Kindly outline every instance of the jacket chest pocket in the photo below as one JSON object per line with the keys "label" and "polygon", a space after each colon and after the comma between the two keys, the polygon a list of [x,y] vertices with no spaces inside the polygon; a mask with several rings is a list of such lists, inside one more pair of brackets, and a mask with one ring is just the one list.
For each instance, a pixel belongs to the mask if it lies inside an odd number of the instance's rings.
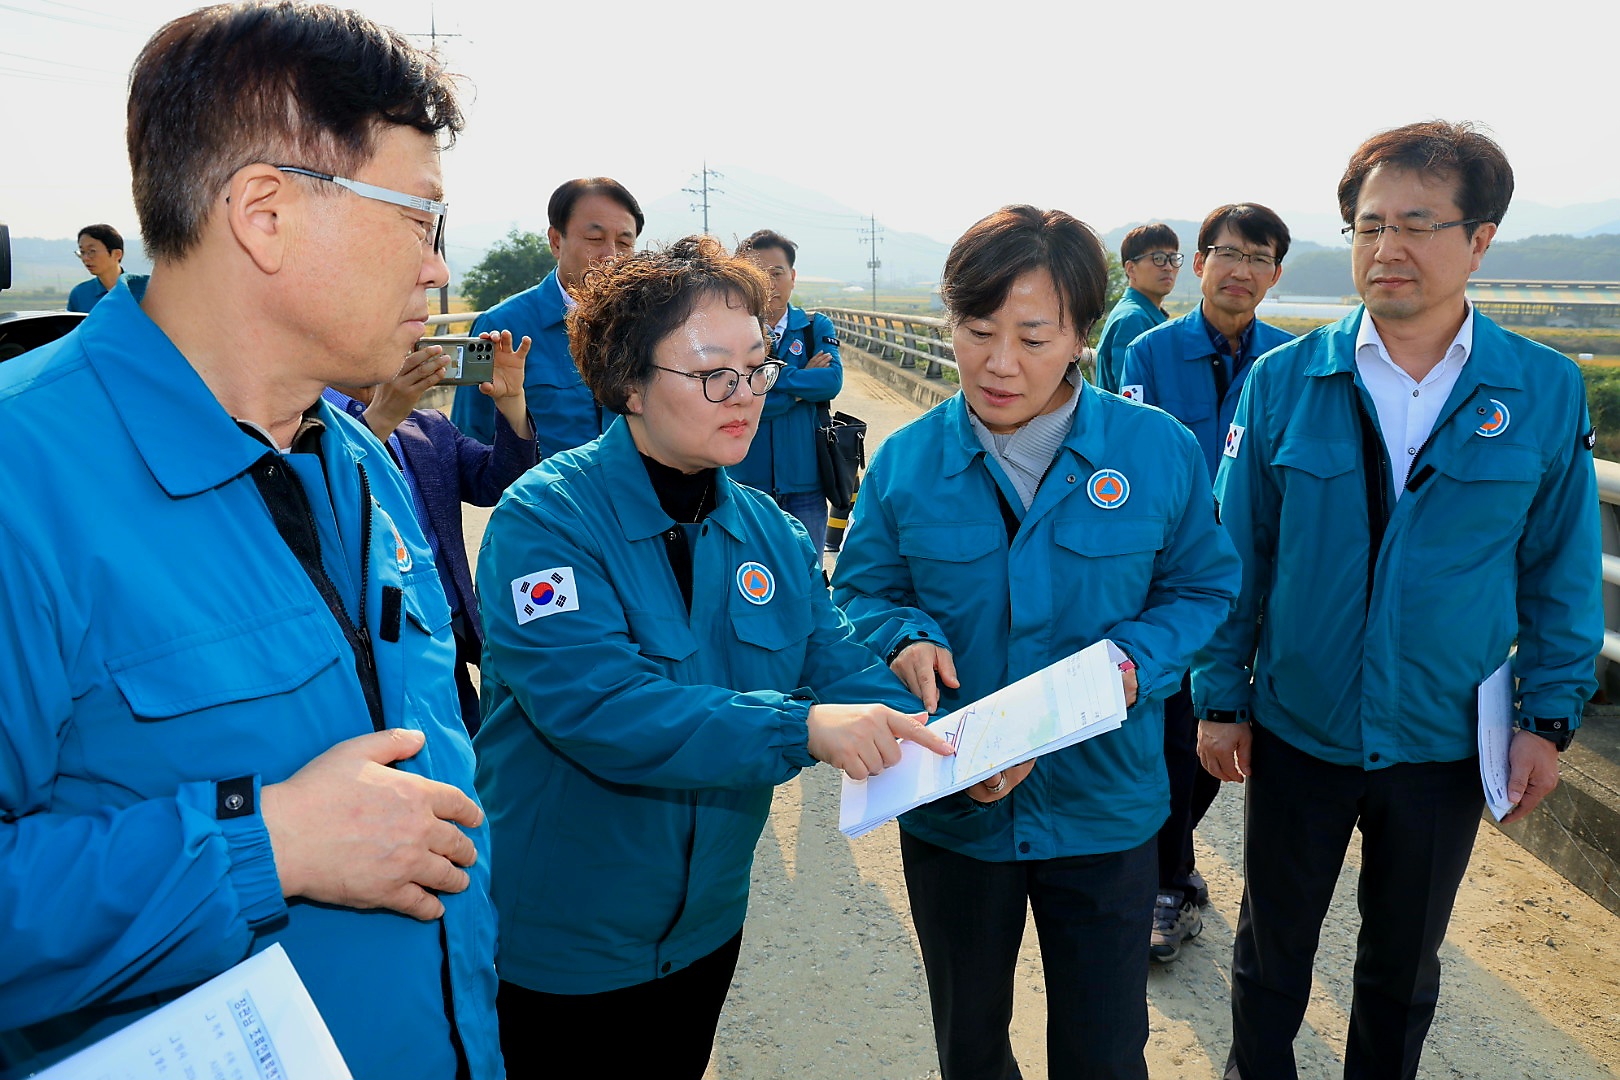
{"label": "jacket chest pocket", "polygon": [[1537,493],[1544,468],[1537,447],[1514,444],[1492,444],[1478,438],[1460,447],[1439,470],[1434,489],[1427,496],[1438,504],[1439,522],[1448,530],[1458,530],[1481,539],[1507,535],[1516,536]]}
{"label": "jacket chest pocket", "polygon": [[[1282,472],[1281,483],[1283,491],[1279,535],[1314,535],[1324,521],[1365,521],[1367,493],[1358,469],[1360,445],[1346,439],[1322,439],[1291,434],[1278,449],[1271,463]],[[1290,528],[1290,518],[1299,518],[1300,530]]]}
{"label": "jacket chest pocket", "polygon": [[625,615],[631,636],[643,655],[661,663],[668,669],[692,656],[697,650],[697,638],[683,618],[651,611],[626,609]]}
{"label": "jacket chest pocket", "polygon": [[1059,594],[1053,604],[1060,611],[1072,602],[1088,610],[1104,609],[1113,621],[1137,614],[1147,599],[1158,552],[1164,544],[1165,523],[1150,518],[1113,520],[1109,511],[1096,515],[1056,522],[1052,531],[1056,549],[1052,584]]}
{"label": "jacket chest pocket", "polygon": [[735,594],[730,601],[728,616],[737,644],[731,671],[735,689],[745,692],[761,690],[791,691],[800,685],[810,636],[813,630],[812,598],[807,594],[789,594],[779,589],[766,604],[754,605]]}
{"label": "jacket chest pocket", "polygon": [[897,538],[897,551],[906,561],[912,581],[912,588],[922,608],[936,615],[961,609],[971,582],[977,587],[994,576],[985,561],[1007,545],[1005,524],[996,522],[901,524]]}

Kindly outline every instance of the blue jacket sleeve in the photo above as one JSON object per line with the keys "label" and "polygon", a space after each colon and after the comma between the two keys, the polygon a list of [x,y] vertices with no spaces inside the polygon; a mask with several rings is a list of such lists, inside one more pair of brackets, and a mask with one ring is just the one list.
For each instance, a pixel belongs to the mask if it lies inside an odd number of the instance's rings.
{"label": "blue jacket sleeve", "polygon": [[1281,500],[1281,493],[1270,470],[1273,435],[1264,399],[1265,365],[1263,360],[1256,363],[1244,385],[1232,424],[1243,431],[1235,455],[1223,454],[1214,488],[1221,522],[1242,564],[1241,586],[1230,618],[1221,625],[1195,659],[1192,678],[1194,705],[1200,716],[1209,709],[1232,710],[1247,720],[1260,621],[1273,573]]}
{"label": "blue jacket sleeve", "polygon": [[1578,727],[1584,705],[1596,688],[1594,660],[1602,648],[1604,633],[1602,602],[1602,549],[1593,454],[1580,439],[1590,428],[1584,390],[1577,373],[1568,394],[1574,403],[1562,452],[1553,458],[1531,506],[1518,552],[1517,602],[1519,619],[1518,644],[1514,664],[1523,716],[1563,719]]}
{"label": "blue jacket sleeve", "polygon": [[[831,357],[828,366],[820,368],[808,368],[791,365],[784,367],[772,392],[772,396],[780,393],[806,401],[831,401],[842,389],[842,370],[840,349],[836,342],[836,331],[830,319],[818,312],[812,316],[813,345],[812,354],[826,353]],[[806,362],[813,357],[807,355]]]}
{"label": "blue jacket sleeve", "polygon": [[892,481],[893,455],[879,448],[863,480],[862,497],[857,499],[833,576],[833,598],[852,623],[859,638],[881,658],[885,658],[906,638],[927,639],[948,650],[952,648],[937,621],[919,606],[907,562],[899,551],[897,526],[891,514],[887,492]]}
{"label": "blue jacket sleeve", "polygon": [[1151,348],[1132,343],[1123,349],[1123,361],[1120,369],[1119,386],[1122,392],[1124,386],[1137,385],[1142,387],[1141,397],[1137,399],[1149,404],[1160,405],[1154,378],[1154,366],[1151,361]]}
{"label": "blue jacket sleeve", "polygon": [[[714,646],[694,640],[685,622],[656,612],[627,611],[614,585],[614,575],[637,573],[636,567],[608,566],[576,509],[559,505],[565,497],[547,494],[539,505],[507,499],[494,511],[477,566],[486,639],[484,670],[496,672],[531,724],[560,752],[601,779],[615,783],[686,789],[780,784],[814,762],[807,751],[809,702],[790,698],[795,687],[743,693],[718,685],[688,685],[672,680],[637,638],[660,634],[669,640],[647,643],[649,652],[679,640],[691,649]],[[570,567],[574,576],[577,607],[518,626],[510,606],[511,582],[551,567]]]}
{"label": "blue jacket sleeve", "polygon": [[462,501],[479,506],[494,506],[506,489],[538,461],[537,442],[533,435],[526,440],[517,436],[503,415],[496,411],[494,422],[494,445],[487,445],[466,435],[441,419],[428,419],[435,442],[442,440],[451,443],[457,467],[459,495]]}
{"label": "blue jacket sleeve", "polygon": [[1239,586],[1241,568],[1236,551],[1216,520],[1214,501],[1205,480],[1207,474],[1196,438],[1175,423],[1169,441],[1179,451],[1177,468],[1185,478],[1187,497],[1167,544],[1157,553],[1147,599],[1139,614],[1110,628],[1106,635],[1132,657],[1138,666],[1139,695],[1144,698],[1165,696],[1177,690],[1196,653],[1230,614]]}
{"label": "blue jacket sleeve", "polygon": [[214,783],[187,783],[172,795],[85,814],[62,814],[50,809],[74,706],[63,630],[52,608],[46,574],[28,560],[13,537],[3,533],[0,544],[0,576],[7,584],[0,599],[0,665],[13,675],[0,680],[0,899],[0,1013],[6,1028],[25,1026],[96,1003],[122,1000],[195,983],[218,973],[249,954],[255,928],[286,915],[267,831],[258,815],[236,819],[226,829],[214,817]]}

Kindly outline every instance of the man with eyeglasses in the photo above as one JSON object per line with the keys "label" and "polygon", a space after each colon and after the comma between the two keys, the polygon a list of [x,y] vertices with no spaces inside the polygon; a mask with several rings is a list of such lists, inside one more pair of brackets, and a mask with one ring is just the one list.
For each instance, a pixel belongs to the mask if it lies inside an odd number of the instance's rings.
{"label": "man with eyeglasses", "polygon": [[77,285],[69,292],[67,311],[88,313],[106,295],[114,288],[123,275],[121,261],[124,254],[124,241],[119,231],[109,224],[92,224],[78,232],[76,254],[93,277]]}
{"label": "man with eyeglasses", "polygon": [[757,433],[743,462],[729,470],[732,478],[770,494],[778,505],[804,525],[817,552],[825,548],[829,507],[821,484],[816,445],[818,409],[837,396],[842,386],[842,366],[836,330],[827,315],[808,312],[790,303],[796,280],[796,244],[773,230],[761,229],[744,239],[736,252],[766,272],[772,289],[764,314],[771,341],[771,356],[782,364],[781,376],[766,399]]}
{"label": "man with eyeglasses", "polygon": [[1125,350],[1137,336],[1167,320],[1168,316],[1161,304],[1173,289],[1183,260],[1177,234],[1165,223],[1154,223],[1130,229],[1121,243],[1120,258],[1127,285],[1126,291],[1110,312],[1103,326],[1096,352],[1096,384],[1109,392],[1119,393]]}
{"label": "man with eyeglasses", "polygon": [[[254,954],[282,946],[355,1076],[492,1080],[504,1074],[495,1028],[494,911],[490,898],[488,832],[473,791],[473,753],[458,708],[450,611],[404,477],[380,441],[321,396],[328,384],[365,387],[389,380],[426,326],[429,290],[445,283],[440,145],[463,126],[453,83],[433,57],[358,13],[313,4],[269,3],[205,7],[162,26],[136,59],[129,82],[128,143],[136,209],[153,273],[119,283],[68,336],[0,367],[0,456],[29,466],[0,471],[0,579],[7,584],[0,636],[0,1042],[0,1076],[28,1075],[119,1029]],[[81,454],[39,454],[60,439],[67,414],[90,447]]]}
{"label": "man with eyeglasses", "polygon": [[1244,895],[1233,957],[1233,1039],[1226,1076],[1251,1080],[1296,1076],[1292,1045],[1306,1009],[1318,936],[1353,832],[1361,833],[1360,929],[1345,1062],[1346,1077],[1414,1077],[1439,994],[1439,950],[1480,822],[1483,794],[1477,753],[1480,683],[1512,657],[1518,730],[1509,743],[1508,822],[1524,818],[1558,782],[1558,762],[1595,687],[1594,660],[1603,641],[1601,551],[1590,427],[1580,371],[1562,355],[1498,328],[1469,304],[1466,293],[1513,194],[1513,171],[1499,146],[1471,126],[1431,120],[1375,134],[1353,153],[1337,189],[1362,306],[1342,320],[1269,353],[1252,371],[1226,438],[1216,489],[1224,522],[1246,565],[1235,612],[1194,664],[1200,757],[1212,774],[1247,785]]}
{"label": "man with eyeglasses", "polygon": [[[1293,336],[1254,317],[1256,308],[1281,275],[1281,264],[1290,246],[1289,229],[1273,211],[1255,202],[1218,206],[1201,224],[1193,266],[1201,284],[1202,303],[1188,314],[1149,330],[1127,346],[1121,375],[1123,396],[1165,409],[1191,430],[1199,442],[1210,477],[1214,476],[1226,430],[1255,359]],[[1149,947],[1150,959],[1163,964],[1176,960],[1183,943],[1202,932],[1201,908],[1208,903],[1208,889],[1196,867],[1193,834],[1219,791],[1221,782],[1199,766],[1190,682],[1184,677],[1181,688],[1165,702],[1165,753],[1170,782],[1170,815],[1159,834],[1160,880]]]}
{"label": "man with eyeglasses", "polygon": [[[605,260],[632,251],[646,220],[638,201],[622,184],[606,176],[570,179],[558,187],[548,200],[548,243],[558,265],[536,285],[504,299],[473,322],[472,333],[509,331],[515,341],[527,336],[534,343],[525,368],[525,392],[541,459],[596,439],[615,418],[590,395],[570,354],[566,320],[584,272]],[[495,405],[476,385],[457,388],[450,417],[462,432],[485,443],[494,443],[497,420]]]}

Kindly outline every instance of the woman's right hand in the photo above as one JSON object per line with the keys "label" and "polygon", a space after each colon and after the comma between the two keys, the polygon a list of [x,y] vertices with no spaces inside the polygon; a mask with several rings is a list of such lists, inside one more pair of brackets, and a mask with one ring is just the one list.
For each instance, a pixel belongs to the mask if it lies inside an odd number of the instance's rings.
{"label": "woman's right hand", "polygon": [[898,739],[907,739],[943,756],[954,755],[955,749],[949,742],[925,726],[926,714],[908,714],[875,703],[854,705],[817,704],[810,707],[808,717],[808,750],[815,759],[834,765],[854,780],[864,780],[899,762],[901,755]]}
{"label": "woman's right hand", "polygon": [[890,664],[891,670],[922,703],[929,715],[937,711],[939,703],[938,682],[952,689],[960,687],[951,652],[930,642],[918,641],[911,644],[901,651]]}

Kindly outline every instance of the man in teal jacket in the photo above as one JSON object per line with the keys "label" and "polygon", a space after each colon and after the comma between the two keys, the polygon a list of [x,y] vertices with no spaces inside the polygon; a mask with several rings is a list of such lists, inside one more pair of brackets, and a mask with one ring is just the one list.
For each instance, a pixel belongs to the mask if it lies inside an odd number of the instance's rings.
{"label": "man in teal jacket", "polygon": [[819,472],[816,441],[819,412],[842,388],[842,367],[838,341],[832,321],[820,313],[811,314],[789,302],[796,282],[796,244],[772,230],[759,230],[743,241],[737,250],[767,273],[773,290],[764,316],[772,335],[772,357],[784,365],[775,386],[767,396],[758,432],[744,461],[730,471],[732,478],[770,494],[781,507],[804,524],[818,552],[825,546],[828,510]]}
{"label": "man in teal jacket", "polygon": [[[0,1028],[0,1076],[28,1075],[275,943],[283,946],[355,1076],[496,1079],[503,1071],[494,1029],[493,913],[488,896],[487,836],[471,792],[473,757],[457,709],[448,607],[403,479],[380,442],[319,398],[324,384],[383,381],[422,331],[427,290],[448,278],[438,241],[440,174],[434,134],[460,128],[453,88],[434,59],[355,13],[289,5],[203,8],[164,27],[138,58],[131,78],[129,141],[137,207],[154,274],[117,287],[71,335],[0,368],[0,457],[28,465],[0,472],[0,579],[6,581],[0,655]],[[286,87],[320,96],[319,123],[310,106]],[[78,435],[64,447],[61,418],[72,415]],[[368,133],[348,150],[333,129]]]}
{"label": "man in teal jacket", "polygon": [[[606,429],[613,419],[594,399],[583,383],[570,352],[565,319],[581,276],[592,264],[632,250],[646,220],[633,194],[608,176],[568,180],[554,191],[548,203],[548,242],[558,265],[538,285],[506,298],[475,320],[470,333],[510,331],[515,342],[528,335],[533,345],[525,369],[525,394],[535,429],[540,459],[589,441]],[[487,444],[494,444],[496,408],[475,384],[457,387],[450,418],[462,432]]]}
{"label": "man in teal jacket", "polygon": [[[1200,228],[1193,267],[1200,281],[1202,300],[1195,310],[1143,333],[1126,347],[1121,381],[1123,395],[1164,409],[1194,433],[1211,479],[1215,474],[1225,434],[1254,359],[1293,336],[1255,318],[1255,309],[1278,279],[1290,244],[1289,229],[1275,213],[1257,203],[1222,205],[1207,215]],[[1202,932],[1200,907],[1208,903],[1208,890],[1194,863],[1194,831],[1219,791],[1220,782],[1199,766],[1196,751],[1196,724],[1187,680],[1166,703],[1164,750],[1171,783],[1171,811],[1159,838],[1160,886],[1150,938],[1150,957],[1158,962],[1174,961],[1183,941]]]}
{"label": "man in teal jacket", "polygon": [[1512,197],[1512,171],[1499,146],[1470,127],[1431,120],[1371,136],[1353,155],[1338,189],[1362,309],[1266,355],[1253,369],[1226,440],[1216,489],[1225,525],[1244,561],[1244,585],[1234,616],[1213,638],[1193,671],[1201,760],[1214,775],[1247,784],[1244,897],[1233,959],[1233,1037],[1228,1078],[1295,1077],[1292,1044],[1307,1005],[1316,942],[1353,830],[1362,833],[1359,936],[1345,1068],[1346,1077],[1414,1076],[1439,993],[1439,950],[1479,823],[1482,796],[1476,745],[1478,685],[1512,656],[1518,726],[1510,747],[1509,822],[1526,816],[1557,782],[1558,761],[1595,686],[1593,662],[1602,642],[1600,539],[1587,403],[1577,367],[1558,353],[1501,330],[1470,306],[1464,293]]}
{"label": "man in teal jacket", "polygon": [[1103,326],[1096,352],[1096,384],[1113,393],[1120,393],[1125,350],[1137,336],[1168,320],[1162,304],[1174,287],[1184,257],[1179,250],[1179,238],[1167,224],[1155,223],[1134,228],[1123,238],[1120,251],[1121,263],[1127,284],[1126,291],[1110,312]]}

